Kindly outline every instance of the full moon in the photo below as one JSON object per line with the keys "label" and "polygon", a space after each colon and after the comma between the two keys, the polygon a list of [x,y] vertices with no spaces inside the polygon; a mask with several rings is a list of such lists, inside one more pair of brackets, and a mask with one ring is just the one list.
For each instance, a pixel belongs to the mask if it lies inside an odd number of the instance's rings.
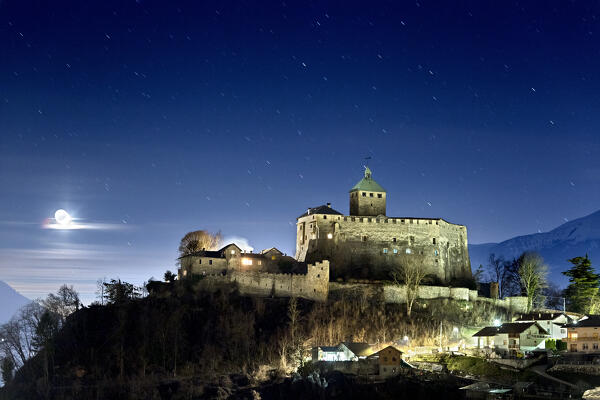
{"label": "full moon", "polygon": [[54,216],[56,221],[59,225],[68,225],[71,223],[72,219],[70,215],[64,210],[60,209],[56,211]]}

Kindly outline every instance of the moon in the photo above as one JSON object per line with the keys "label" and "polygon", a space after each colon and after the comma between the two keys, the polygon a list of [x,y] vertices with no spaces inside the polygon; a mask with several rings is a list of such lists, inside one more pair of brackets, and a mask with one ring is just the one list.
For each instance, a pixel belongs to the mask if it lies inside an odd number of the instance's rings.
{"label": "moon", "polygon": [[68,212],[62,209],[60,209],[55,212],[54,216],[56,221],[59,225],[65,226],[70,224],[72,220],[71,216],[68,213]]}

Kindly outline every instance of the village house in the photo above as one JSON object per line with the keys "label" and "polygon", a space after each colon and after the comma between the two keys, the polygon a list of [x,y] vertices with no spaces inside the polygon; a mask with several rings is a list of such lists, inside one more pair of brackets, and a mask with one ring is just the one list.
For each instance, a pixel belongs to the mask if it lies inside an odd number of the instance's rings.
{"label": "village house", "polygon": [[312,349],[312,357],[313,361],[357,361],[361,359],[365,359],[374,353],[373,346],[367,343],[353,342],[343,342],[336,346],[317,346]]}
{"label": "village house", "polygon": [[567,329],[563,326],[571,321],[570,317],[563,313],[553,313],[531,312],[533,313],[523,314],[513,322],[536,322],[547,331],[551,339],[559,340],[567,337]]}
{"label": "village house", "polygon": [[312,349],[312,362],[322,361],[326,361],[330,362],[337,361],[347,361],[343,358],[345,357],[343,352],[339,346],[317,346]]}
{"label": "village house", "polygon": [[590,315],[588,318],[580,320],[577,322],[566,325],[567,331],[567,348],[569,352],[578,352],[591,353],[600,352],[599,348],[600,344],[599,334],[600,330],[600,315]]}
{"label": "village house", "polygon": [[231,243],[218,250],[203,250],[182,256],[179,259],[181,267],[178,272],[180,277],[185,277],[192,274],[205,275],[225,273],[230,270],[235,270],[248,272],[255,271],[272,272],[277,273],[282,263],[294,264],[297,262],[291,257],[287,256],[277,249],[273,248],[264,250],[260,253],[255,253],[242,251],[236,244]]}
{"label": "village house", "polygon": [[388,346],[374,354],[370,357],[377,359],[379,370],[379,377],[385,378],[398,375],[403,371],[413,368],[410,364],[406,363],[402,358],[403,352],[392,346]]}
{"label": "village house", "polygon": [[473,335],[477,340],[477,348],[482,349],[489,349],[499,353],[514,356],[519,352],[527,353],[537,349],[545,349],[545,340],[550,337],[547,331],[536,322],[514,322],[512,323],[505,323],[497,327],[485,327]]}

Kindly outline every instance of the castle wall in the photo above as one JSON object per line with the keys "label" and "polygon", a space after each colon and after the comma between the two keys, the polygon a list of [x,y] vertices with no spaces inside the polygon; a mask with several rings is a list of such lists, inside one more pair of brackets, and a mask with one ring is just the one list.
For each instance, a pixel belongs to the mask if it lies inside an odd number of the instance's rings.
{"label": "castle wall", "polygon": [[240,293],[250,295],[284,297],[300,297],[313,300],[322,301],[327,300],[329,287],[329,261],[324,261],[307,266],[307,274],[303,275],[299,274],[279,274],[263,272],[232,270],[228,271],[227,275],[217,275],[207,276],[203,279],[202,288],[208,288],[212,285],[229,282],[237,282]]}
{"label": "castle wall", "polygon": [[390,277],[380,269],[393,267],[400,264],[402,256],[420,255],[428,273],[446,282],[456,278],[471,278],[471,271],[467,245],[467,232],[465,226],[452,224],[440,219],[401,218],[345,216],[313,214],[298,219],[297,246],[296,259],[309,262],[321,259],[328,259],[332,261],[332,276],[337,277],[336,267],[343,265],[356,265],[365,264],[367,271],[365,277],[384,279]]}

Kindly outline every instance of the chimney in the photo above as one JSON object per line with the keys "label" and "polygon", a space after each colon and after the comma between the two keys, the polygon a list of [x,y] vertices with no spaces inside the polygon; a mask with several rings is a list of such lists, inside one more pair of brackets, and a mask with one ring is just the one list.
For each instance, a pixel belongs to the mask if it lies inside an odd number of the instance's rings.
{"label": "chimney", "polygon": [[329,201],[327,204],[327,207],[331,208],[331,204]]}
{"label": "chimney", "polygon": [[307,209],[307,214],[310,215],[310,208]]}

